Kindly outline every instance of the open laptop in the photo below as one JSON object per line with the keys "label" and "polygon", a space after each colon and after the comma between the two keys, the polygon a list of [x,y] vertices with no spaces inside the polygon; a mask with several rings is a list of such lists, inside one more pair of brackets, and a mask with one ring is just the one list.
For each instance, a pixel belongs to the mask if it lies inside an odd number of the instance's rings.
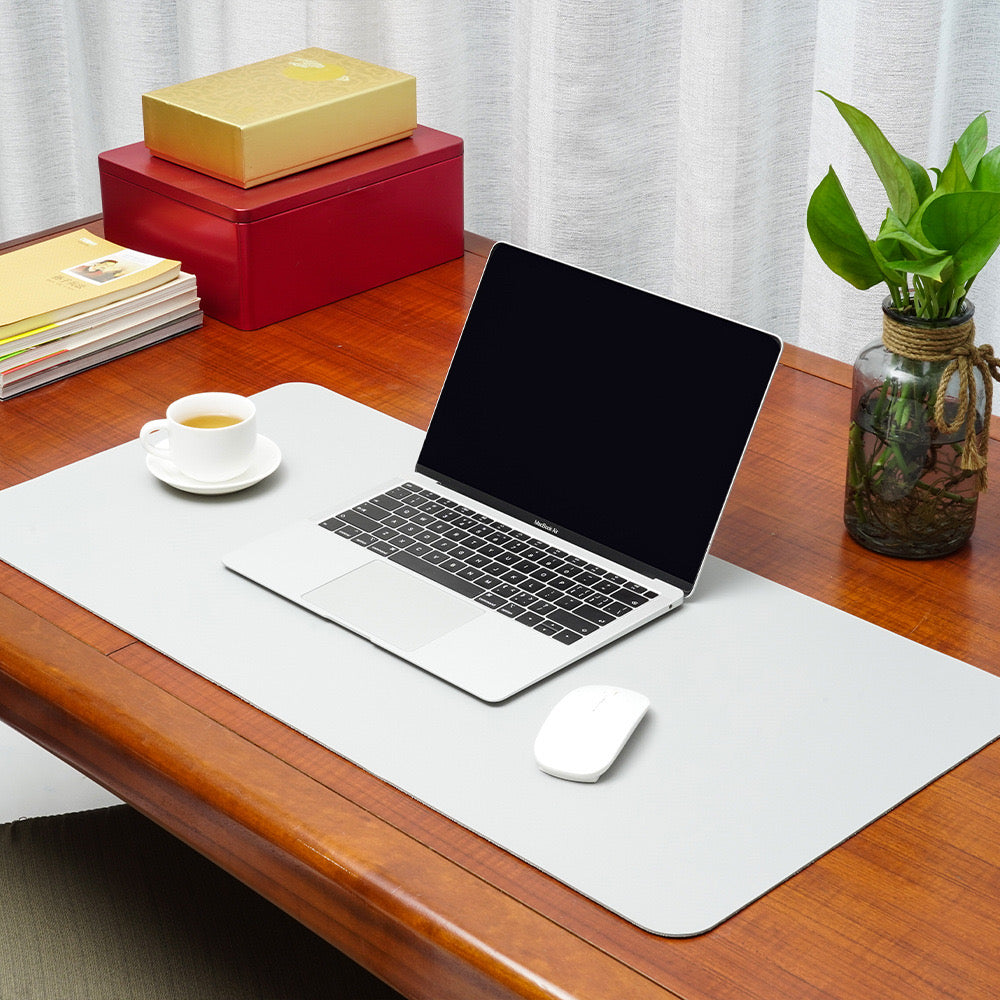
{"label": "open laptop", "polygon": [[292,523],[225,556],[224,565],[485,701],[499,702],[681,604],[693,589],[782,349],[779,338],[502,242],[491,251],[415,468],[353,500],[338,500],[313,520]]}

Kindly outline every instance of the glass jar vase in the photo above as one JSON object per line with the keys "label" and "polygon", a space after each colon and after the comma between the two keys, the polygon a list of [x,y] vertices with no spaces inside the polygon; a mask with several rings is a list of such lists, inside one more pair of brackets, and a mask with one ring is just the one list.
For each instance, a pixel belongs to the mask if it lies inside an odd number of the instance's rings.
{"label": "glass jar vase", "polygon": [[845,525],[850,536],[866,548],[885,555],[914,559],[940,557],[955,551],[969,540],[975,525],[979,492],[985,484],[985,451],[988,441],[987,406],[983,372],[969,357],[975,355],[971,302],[957,317],[938,321],[919,320],[895,311],[889,298],[883,302],[883,338],[865,348],[855,361],[844,514]]}

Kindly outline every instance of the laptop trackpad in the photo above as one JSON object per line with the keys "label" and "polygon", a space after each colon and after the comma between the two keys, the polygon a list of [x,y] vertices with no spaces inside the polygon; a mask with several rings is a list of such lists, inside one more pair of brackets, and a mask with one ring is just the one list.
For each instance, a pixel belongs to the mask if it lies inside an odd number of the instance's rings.
{"label": "laptop trackpad", "polygon": [[414,650],[485,613],[481,610],[386,562],[372,561],[303,595],[303,600],[321,609],[336,620],[364,635],[400,650]]}

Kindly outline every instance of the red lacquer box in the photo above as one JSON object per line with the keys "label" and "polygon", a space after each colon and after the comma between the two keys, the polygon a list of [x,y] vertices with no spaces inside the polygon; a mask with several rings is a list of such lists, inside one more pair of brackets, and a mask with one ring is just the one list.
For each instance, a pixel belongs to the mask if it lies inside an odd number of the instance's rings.
{"label": "red lacquer box", "polygon": [[151,155],[141,141],[98,155],[106,238],[130,248],[180,261],[184,270],[195,274],[205,314],[241,329],[252,330],[463,255],[463,143],[460,138],[418,125],[412,137],[249,189],[239,188]]}

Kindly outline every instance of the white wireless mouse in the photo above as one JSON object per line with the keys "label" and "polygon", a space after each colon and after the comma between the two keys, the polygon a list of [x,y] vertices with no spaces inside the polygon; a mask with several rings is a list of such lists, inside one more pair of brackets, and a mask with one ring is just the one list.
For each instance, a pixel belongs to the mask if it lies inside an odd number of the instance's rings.
{"label": "white wireless mouse", "polygon": [[535,740],[534,751],[538,766],[545,772],[564,779],[594,783],[613,763],[645,714],[650,703],[647,697],[634,691],[611,685],[587,685],[571,691],[556,704],[542,725]]}

